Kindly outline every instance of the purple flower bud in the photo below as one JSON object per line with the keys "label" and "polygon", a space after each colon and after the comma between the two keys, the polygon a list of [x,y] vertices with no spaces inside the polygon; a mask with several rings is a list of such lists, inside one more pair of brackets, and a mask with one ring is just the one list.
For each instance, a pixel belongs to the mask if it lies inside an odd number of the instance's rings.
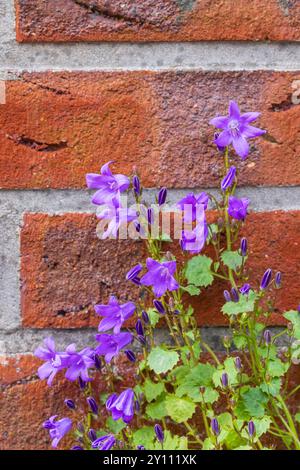
{"label": "purple flower bud", "polygon": [[84,450],[81,446],[77,445],[76,445],[72,447],[71,450],[76,451],[80,451]]}
{"label": "purple flower bud", "polygon": [[263,335],[264,337],[265,343],[266,345],[270,345],[272,340],[272,338],[270,330],[265,330]]}
{"label": "purple flower bud", "polygon": [[132,180],[133,184],[134,192],[138,195],[140,195],[141,194],[140,181],[137,175],[134,175]]}
{"label": "purple flower bud", "polygon": [[145,336],[140,335],[139,334],[137,338],[138,340],[143,346],[146,345],[146,340]]}
{"label": "purple flower bud", "polygon": [[163,304],[158,300],[154,300],[153,303],[154,306],[157,311],[161,314],[165,314],[165,310]]}
{"label": "purple flower bud", "polygon": [[226,302],[230,302],[231,301],[231,297],[229,292],[228,290],[224,290],[223,294],[226,301]]}
{"label": "purple flower bud", "polygon": [[217,436],[220,434],[220,430],[218,420],[216,418],[212,418],[211,423],[211,428],[214,435]]}
{"label": "purple flower bud", "polygon": [[164,433],[162,428],[159,424],[155,424],[154,428],[155,432],[157,438],[160,443],[163,443],[164,439]]}
{"label": "purple flower bud", "polygon": [[93,358],[94,359],[95,367],[97,370],[101,370],[102,366],[100,357],[96,354],[95,354]]}
{"label": "purple flower bud", "polygon": [[141,226],[139,222],[135,221],[134,224],[135,228],[138,233],[140,233],[141,229]]}
{"label": "purple flower bud", "polygon": [[125,350],[125,353],[130,362],[134,362],[133,363],[136,361],[136,357],[133,351],[129,350]]}
{"label": "purple flower bud", "polygon": [[297,308],[298,312],[300,312],[300,306],[299,304]]}
{"label": "purple flower bud", "polygon": [[80,421],[77,426],[77,431],[78,429],[79,433],[83,434],[85,431],[85,430],[83,425]]}
{"label": "purple flower bud", "polygon": [[227,373],[223,373],[221,377],[221,381],[222,385],[224,388],[227,387],[228,387],[228,375]]}
{"label": "purple flower bud", "polygon": [[140,278],[138,277],[134,277],[136,278],[131,279],[131,282],[138,286],[142,285],[141,284]]}
{"label": "purple flower bud", "polygon": [[221,183],[221,187],[222,191],[224,191],[232,186],[233,183],[235,178],[236,172],[236,168],[235,166],[231,166],[226,175],[222,180]]}
{"label": "purple flower bud", "polygon": [[73,400],[71,399],[65,399],[64,402],[67,407],[72,410],[76,409],[75,408],[75,404]]}
{"label": "purple flower bud", "polygon": [[163,205],[166,201],[167,195],[167,189],[164,187],[160,189],[158,196],[158,202],[159,206]]}
{"label": "purple flower bud", "polygon": [[244,295],[248,295],[250,291],[251,287],[250,284],[246,283],[240,288],[240,293]]}
{"label": "purple flower bud", "polygon": [[235,360],[235,366],[238,371],[241,371],[242,367],[242,363],[240,357],[236,357]]}
{"label": "purple flower bud", "polygon": [[225,151],[225,147],[220,147],[222,146],[218,145],[217,140],[218,139],[220,134],[219,133],[215,133],[214,136],[214,142],[216,145],[219,151],[222,153]]}
{"label": "purple flower bud", "polygon": [[97,439],[97,435],[94,429],[90,429],[88,432],[88,436],[91,442],[93,442]]}
{"label": "purple flower bud", "polygon": [[240,246],[241,254],[244,258],[245,257],[247,253],[248,243],[246,238],[243,238],[242,237]]}
{"label": "purple flower bud", "polygon": [[137,400],[135,400],[134,405],[135,409],[137,413],[140,411],[140,402]]}
{"label": "purple flower bud", "polygon": [[248,432],[250,437],[252,438],[254,436],[255,432],[255,426],[253,421],[249,421],[248,424]]}
{"label": "purple flower bud", "polygon": [[145,447],[142,445],[138,445],[137,448],[137,450],[145,450]]}
{"label": "purple flower bud", "polygon": [[154,220],[154,212],[153,208],[148,208],[147,212],[147,216],[148,224],[151,225],[153,224]]}
{"label": "purple flower bud", "polygon": [[135,326],[136,331],[139,336],[144,336],[144,332],[142,322],[140,319],[138,319]]}
{"label": "purple flower bud", "polygon": [[232,288],[231,291],[231,295],[234,302],[238,302],[239,300],[239,296],[238,291],[234,288]]}
{"label": "purple flower bud", "polygon": [[98,412],[98,406],[94,398],[92,397],[88,397],[87,400],[87,402],[91,410],[94,414],[97,414]]}
{"label": "purple flower bud", "polygon": [[126,275],[126,280],[134,280],[132,279],[136,278],[143,268],[142,264],[139,263],[129,270]]}
{"label": "purple flower bud", "polygon": [[84,381],[83,380],[80,375],[78,379],[80,389],[83,390],[84,390],[86,386],[86,382]]}
{"label": "purple flower bud", "polygon": [[277,288],[281,287],[282,277],[282,276],[281,272],[277,272],[275,276],[275,285]]}
{"label": "purple flower bud", "polygon": [[150,320],[148,315],[146,311],[142,311],[142,318],[145,324],[149,324]]}
{"label": "purple flower bud", "polygon": [[271,281],[272,271],[270,268],[266,270],[262,278],[260,287],[262,290],[267,288]]}

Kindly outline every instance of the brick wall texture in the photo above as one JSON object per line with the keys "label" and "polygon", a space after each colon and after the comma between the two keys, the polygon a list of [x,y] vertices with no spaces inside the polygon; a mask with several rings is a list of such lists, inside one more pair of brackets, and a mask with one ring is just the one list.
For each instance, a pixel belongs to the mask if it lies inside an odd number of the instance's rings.
{"label": "brick wall texture", "polygon": [[[300,2],[296,0],[143,0],[15,0],[13,8],[8,1],[0,0],[0,10],[10,18],[9,33],[0,35],[0,50],[5,59],[10,53],[11,67],[0,69],[0,257],[3,267],[0,277],[1,307],[0,348],[0,449],[49,449],[49,438],[39,425],[49,416],[63,411],[63,398],[74,394],[73,385],[60,380],[51,389],[36,379],[36,370],[40,363],[31,353],[39,344],[37,336],[57,335],[66,345],[69,329],[79,335],[99,322],[93,311],[93,304],[106,301],[111,294],[117,294],[123,300],[136,299],[137,289],[125,280],[125,273],[145,255],[143,243],[136,241],[99,240],[96,235],[97,220],[90,205],[79,202],[89,198],[85,185],[85,173],[99,171],[100,166],[109,160],[115,160],[115,171],[129,174],[136,166],[145,186],[153,195],[162,184],[171,190],[175,201],[184,190],[199,188],[215,190],[219,180],[221,160],[212,143],[214,130],[207,123],[213,116],[226,113],[229,99],[236,99],[244,111],[258,110],[262,113],[257,125],[269,131],[263,138],[252,142],[251,159],[237,162],[243,194],[250,190],[255,194],[256,203],[243,230],[249,241],[251,255],[249,278],[257,284],[267,266],[282,272],[286,289],[277,293],[277,308],[270,321],[271,326],[282,326],[282,311],[296,307],[300,299],[300,239],[300,56],[293,58],[293,63],[268,64],[260,69],[261,54],[242,64],[237,54],[231,57],[226,67],[218,67],[219,56],[230,47],[262,47],[266,52],[275,46],[288,53],[300,39]],[[82,67],[78,70],[68,66],[70,52],[82,62],[85,52],[101,55],[105,42],[113,42],[112,51],[117,52],[122,42],[129,42],[126,50],[129,56],[132,43],[155,43],[153,51],[160,58],[160,42],[167,43],[172,50],[188,42],[200,52],[208,41],[215,41],[215,66],[180,68],[180,56],[168,70],[143,65],[134,70],[122,65],[113,71],[109,61],[99,70]],[[224,284],[219,282],[198,299],[192,299],[198,325],[217,335],[228,325],[220,312]],[[55,51],[64,54],[64,66],[44,67],[49,50],[55,63]],[[18,69],[18,58],[32,50],[34,58],[25,69]],[[121,373],[128,364],[121,359],[118,366]],[[16,354],[15,339],[20,337],[20,351]],[[66,197],[75,204],[63,205]]]}

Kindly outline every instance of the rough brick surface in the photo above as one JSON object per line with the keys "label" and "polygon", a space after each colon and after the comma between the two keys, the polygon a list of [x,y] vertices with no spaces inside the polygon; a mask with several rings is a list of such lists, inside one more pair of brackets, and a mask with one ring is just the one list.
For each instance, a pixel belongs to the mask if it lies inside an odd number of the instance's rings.
{"label": "rough brick surface", "polygon": [[[76,422],[74,415],[63,403],[65,398],[72,398],[78,403],[82,403],[81,398],[76,385],[63,379],[63,373],[57,376],[52,386],[48,387],[45,381],[41,381],[37,378],[36,373],[41,361],[28,354],[10,357],[0,356],[0,379],[1,383],[0,404],[0,450],[15,450],[19,449],[26,450],[51,449],[51,443],[48,433],[42,427],[42,423],[51,416],[57,414],[61,417],[68,416]],[[133,374],[128,374],[128,368],[132,366],[126,361],[120,360],[117,365],[117,373],[127,378],[117,384],[118,389],[131,385],[128,381],[132,380]],[[105,391],[105,380],[97,380],[94,389],[96,396]],[[70,437],[61,442],[63,448],[67,448],[75,442]]]}
{"label": "rough brick surface", "polygon": [[217,114],[226,113],[229,99],[237,99],[243,111],[259,110],[263,115],[257,124],[268,129],[269,134],[263,139],[252,140],[252,155],[244,162],[237,161],[240,171],[240,184],[256,185],[300,185],[300,136],[299,132],[300,120],[299,106],[292,98],[294,80],[300,80],[300,73],[266,72],[105,72],[49,73],[23,74],[20,79],[6,82],[6,104],[0,106],[0,188],[85,188],[85,173],[98,171],[101,164],[112,159],[116,161],[115,170],[130,173],[135,165],[140,172],[145,186],[152,187],[163,185],[180,188],[185,187],[213,186],[218,184],[221,159],[212,142],[214,130],[207,122]]}
{"label": "rough brick surface", "polygon": [[[49,217],[45,214],[26,214],[21,236],[22,321],[25,327],[59,327],[70,328],[97,325],[100,319],[94,315],[93,305],[98,302],[106,302],[110,294],[115,294],[124,300],[130,298],[137,301],[137,288],[125,280],[127,270],[145,257],[142,242],[129,241],[99,240],[96,236],[96,220],[93,216],[81,214],[69,214]],[[244,233],[248,237],[251,250],[249,269],[250,282],[257,286],[266,268],[283,271],[285,289],[277,292],[276,311],[272,320],[272,324],[281,324],[283,319],[280,314],[284,309],[295,308],[299,302],[299,278],[298,274],[300,259],[299,241],[300,219],[300,211],[260,213],[249,215]],[[223,304],[222,292],[226,285],[218,282],[214,287],[210,287],[197,299],[193,298],[195,311],[199,325],[225,325],[225,320],[219,310]]]}
{"label": "rough brick surface", "polygon": [[33,42],[44,41],[50,42],[57,41],[183,41],[208,40],[300,40],[300,6],[298,0],[252,0],[248,3],[244,0],[92,0],[16,0],[17,14],[17,40]]}

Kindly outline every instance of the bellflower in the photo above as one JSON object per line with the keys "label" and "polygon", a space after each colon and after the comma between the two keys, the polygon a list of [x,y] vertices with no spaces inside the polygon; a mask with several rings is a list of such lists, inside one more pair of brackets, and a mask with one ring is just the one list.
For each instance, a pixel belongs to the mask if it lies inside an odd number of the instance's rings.
{"label": "bellflower", "polygon": [[[203,192],[198,195],[193,194],[195,193],[190,193],[179,201],[176,205],[179,209],[183,211],[183,218],[184,222],[190,223],[194,221],[198,220],[198,213],[201,218],[202,213],[202,206],[206,210],[208,205],[209,200],[209,196],[204,192]],[[200,204],[201,207],[199,208]]]}
{"label": "bellflower", "polygon": [[167,194],[167,190],[164,186],[163,188],[161,188],[158,194],[158,202],[159,206],[161,206],[166,202]]}
{"label": "bellflower", "polygon": [[217,436],[220,434],[220,430],[218,420],[216,418],[212,418],[211,421],[211,428],[214,435]]}
{"label": "bellflower", "polygon": [[128,223],[133,221],[137,221],[138,217],[137,213],[133,208],[122,207],[121,201],[114,197],[101,213],[96,216],[101,220],[109,220],[108,225],[106,230],[102,235],[102,239],[105,239],[109,237],[117,238],[118,232],[121,226]]}
{"label": "bellflower", "polygon": [[96,335],[96,339],[100,344],[96,348],[96,352],[100,355],[104,355],[106,363],[110,363],[113,357],[117,355],[125,346],[132,342],[133,338],[132,333],[123,332],[125,333],[120,333],[115,335],[103,334]]}
{"label": "bellflower", "polygon": [[122,304],[120,304],[115,296],[111,296],[108,305],[99,304],[94,307],[97,314],[105,318],[99,323],[98,331],[103,332],[112,329],[116,335],[119,333],[122,326],[125,321],[132,316],[136,308],[135,304],[133,302],[129,302]]}
{"label": "bellflower", "polygon": [[247,254],[248,244],[247,239],[243,237],[241,240],[240,246],[241,254],[244,258]]}
{"label": "bellflower", "polygon": [[101,450],[106,451],[104,450],[109,450],[115,445],[116,441],[115,437],[111,434],[109,435],[102,436],[98,438],[92,443],[92,447]]}
{"label": "bellflower", "polygon": [[233,183],[235,178],[236,172],[236,168],[235,166],[231,166],[224,178],[222,179],[221,183],[221,187],[222,191],[224,191],[232,186]]}
{"label": "bellflower", "polygon": [[240,288],[240,293],[242,293],[244,295],[248,295],[250,291],[251,287],[250,284],[246,283]]}
{"label": "bellflower", "polygon": [[171,291],[179,289],[179,285],[173,275],[175,274],[176,270],[176,261],[159,262],[151,258],[147,258],[146,264],[148,271],[141,279],[141,284],[148,286],[152,286],[154,293],[156,297],[160,297],[165,294],[167,290]]}
{"label": "bellflower", "polygon": [[187,230],[183,231],[181,236],[180,245],[183,251],[188,251],[193,254],[199,253],[203,248],[208,235],[208,230],[207,225],[205,220],[204,224],[200,223],[191,231]]}
{"label": "bellflower", "polygon": [[215,140],[215,142],[219,148],[223,148],[232,144],[237,154],[244,160],[249,155],[249,145],[247,139],[255,138],[266,133],[266,131],[252,126],[249,124],[256,120],[260,115],[260,113],[254,112],[249,112],[241,115],[239,108],[235,101],[231,101],[229,107],[229,116],[219,116],[211,120],[209,123],[217,128],[223,130]]}
{"label": "bellflower", "polygon": [[260,289],[264,290],[265,289],[268,287],[271,281],[272,275],[272,271],[270,268],[266,270],[262,278],[260,286]]}
{"label": "bellflower", "polygon": [[250,202],[248,198],[243,198],[239,199],[233,196],[229,196],[229,202],[228,213],[231,217],[237,220],[244,220],[246,217],[247,213],[247,209]]}
{"label": "bellflower", "polygon": [[163,443],[164,439],[164,432],[162,428],[159,424],[155,424],[154,428],[155,432],[157,438],[160,443]]}
{"label": "bellflower", "polygon": [[68,357],[67,361],[68,367],[65,377],[70,381],[74,381],[80,378],[85,382],[92,381],[88,374],[88,369],[94,367],[94,362],[93,357],[95,353],[91,348],[85,348],[79,352],[76,351],[76,345],[71,343],[66,349],[66,353]]}
{"label": "bellflower", "polygon": [[38,371],[38,375],[41,380],[48,378],[47,383],[50,386],[52,383],[54,378],[58,371],[62,370],[66,366],[67,362],[67,355],[62,352],[57,352],[55,347],[55,343],[52,337],[49,337],[44,340],[43,345],[39,347],[35,350],[34,355],[39,358],[46,361],[43,365],[39,367]]}
{"label": "bellflower", "polygon": [[128,271],[126,275],[126,280],[133,280],[137,278],[138,274],[142,271],[143,267],[141,263],[139,263]]}
{"label": "bellflower", "polygon": [[129,388],[124,391],[118,396],[117,394],[113,394],[107,399],[106,406],[107,410],[111,412],[113,420],[117,420],[121,418],[125,423],[129,423],[132,419],[134,415],[134,394],[133,390]]}
{"label": "bellflower", "polygon": [[54,420],[57,418],[57,415],[54,415],[44,422],[43,425],[44,428],[49,430],[49,433],[52,440],[52,447],[56,448],[60,440],[70,431],[72,427],[72,423],[71,419],[67,418],[63,418],[57,421]]}
{"label": "bellflower", "polygon": [[87,185],[89,189],[97,189],[97,191],[92,198],[92,203],[99,205],[105,204],[110,202],[114,197],[118,197],[120,193],[121,193],[127,190],[130,184],[130,180],[124,175],[120,174],[113,175],[109,167],[109,166],[113,162],[111,161],[102,166],[100,174],[96,174],[92,173],[86,175],[86,179]]}

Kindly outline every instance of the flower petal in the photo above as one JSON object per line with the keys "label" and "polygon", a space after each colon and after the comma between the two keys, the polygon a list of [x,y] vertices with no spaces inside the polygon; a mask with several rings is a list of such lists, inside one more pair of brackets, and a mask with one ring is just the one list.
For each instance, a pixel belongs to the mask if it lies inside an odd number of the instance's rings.
{"label": "flower petal", "polygon": [[232,142],[232,134],[227,130],[225,131],[224,131],[219,135],[215,141],[216,145],[217,145],[220,147],[225,147],[229,146]]}
{"label": "flower petal", "polygon": [[230,101],[229,108],[229,113],[231,120],[232,118],[238,120],[240,119],[240,111],[238,105],[235,101]]}
{"label": "flower petal", "polygon": [[249,153],[249,145],[247,141],[243,135],[237,135],[239,136],[234,136],[233,141],[233,146],[237,154],[243,159],[245,159]]}
{"label": "flower petal", "polygon": [[208,123],[214,126],[219,129],[224,129],[227,127],[229,120],[227,116],[219,116],[214,118]]}
{"label": "flower petal", "polygon": [[246,138],[254,138],[265,134],[266,132],[265,130],[255,127],[248,125],[242,130],[242,135]]}

